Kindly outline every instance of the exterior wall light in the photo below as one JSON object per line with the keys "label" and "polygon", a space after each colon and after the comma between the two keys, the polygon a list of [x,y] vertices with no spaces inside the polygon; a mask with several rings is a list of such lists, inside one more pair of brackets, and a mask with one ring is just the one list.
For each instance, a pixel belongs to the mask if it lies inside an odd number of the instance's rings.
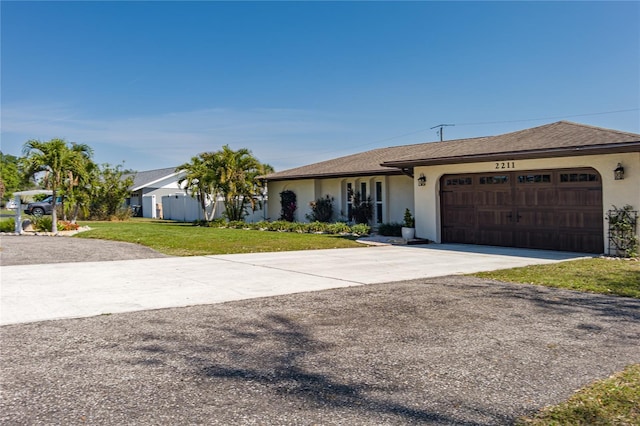
{"label": "exterior wall light", "polygon": [[427,180],[426,176],[422,173],[421,173],[418,179],[418,185],[421,186],[425,186],[426,184],[426,180]]}
{"label": "exterior wall light", "polygon": [[624,168],[621,163],[618,163],[616,169],[614,170],[614,174],[615,180],[623,180],[624,178]]}

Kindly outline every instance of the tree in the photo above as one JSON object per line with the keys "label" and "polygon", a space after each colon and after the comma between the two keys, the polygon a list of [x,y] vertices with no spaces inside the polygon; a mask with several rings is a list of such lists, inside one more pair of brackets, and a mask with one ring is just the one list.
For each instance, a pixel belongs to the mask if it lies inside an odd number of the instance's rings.
{"label": "tree", "polygon": [[259,183],[258,177],[274,169],[269,165],[260,163],[249,150],[244,148],[234,151],[226,144],[222,149],[216,153],[216,160],[217,168],[215,172],[218,179],[220,191],[225,201],[225,216],[230,221],[243,220],[247,213],[246,209],[248,205],[255,209],[258,197],[262,195],[263,184]]}
{"label": "tree", "polygon": [[125,178],[124,176],[131,173],[131,171],[123,170],[122,165],[114,167],[108,164],[103,164],[102,166],[94,168],[90,194],[89,214],[92,219],[109,219],[117,215],[122,209],[127,196],[129,195],[129,189],[133,183],[133,177],[129,176]]}
{"label": "tree", "polygon": [[12,155],[3,154],[0,150],[0,199],[6,200],[12,196],[13,192],[26,189],[30,186],[28,180],[21,171],[20,166],[19,158]]}
{"label": "tree", "polygon": [[[205,220],[210,221],[214,218],[217,206],[217,196],[219,191],[218,184],[218,180],[214,172],[217,167],[215,153],[203,153],[198,156],[192,157],[191,161],[180,166],[175,170],[184,172],[185,176],[178,181],[179,186],[184,184],[185,192],[198,200],[203,213]],[[207,207],[208,202],[213,202],[212,214],[208,214]]]}
{"label": "tree", "polygon": [[86,214],[89,210],[88,205],[91,199],[90,192],[96,176],[97,165],[91,160],[90,150],[86,145],[80,144],[72,143],[71,150],[78,155],[76,166],[74,169],[67,170],[67,174],[65,181],[63,204],[63,208],[64,220],[70,219],[71,223],[76,223],[79,214],[82,209]]}
{"label": "tree", "polygon": [[84,144],[73,144],[70,148],[64,139],[56,139],[45,142],[34,140],[30,140],[26,142],[23,148],[25,171],[26,175],[32,177],[39,173],[44,173],[43,183],[45,187],[52,191],[52,232],[57,233],[57,198],[59,190],[64,189],[65,179],[76,174],[81,174],[87,159],[92,156],[92,151],[90,147]]}
{"label": "tree", "polygon": [[258,179],[259,176],[272,172],[273,168],[269,165],[261,163],[246,149],[233,150],[226,144],[220,151],[203,153],[191,159],[191,161],[180,166],[177,170],[183,170],[187,174],[178,182],[185,185],[185,190],[200,201],[206,219],[210,221],[215,213],[215,206],[210,216],[206,214],[206,203],[209,199],[216,204],[218,196],[224,197],[225,207],[225,217],[230,221],[243,220],[247,213],[247,206],[255,208],[264,195],[265,182]]}

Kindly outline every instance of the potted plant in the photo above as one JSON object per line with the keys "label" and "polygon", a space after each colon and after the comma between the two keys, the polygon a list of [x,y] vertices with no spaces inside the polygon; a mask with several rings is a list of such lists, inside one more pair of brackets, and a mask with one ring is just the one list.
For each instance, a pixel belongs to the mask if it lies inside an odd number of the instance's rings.
{"label": "potted plant", "polygon": [[415,221],[412,215],[410,209],[406,208],[404,216],[404,225],[401,229],[402,237],[405,241],[407,241],[415,238]]}

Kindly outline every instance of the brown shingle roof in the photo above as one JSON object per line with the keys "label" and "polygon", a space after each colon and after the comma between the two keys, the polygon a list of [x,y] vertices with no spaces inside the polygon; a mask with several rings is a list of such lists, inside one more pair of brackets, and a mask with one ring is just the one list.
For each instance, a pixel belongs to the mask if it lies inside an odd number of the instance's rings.
{"label": "brown shingle roof", "polygon": [[449,164],[466,162],[531,158],[537,158],[572,155],[584,155],[608,152],[619,152],[640,151],[640,135],[574,123],[567,120],[496,136],[444,141],[377,149],[266,175],[267,180],[284,180],[305,178],[384,174],[400,174],[399,168],[420,165]]}

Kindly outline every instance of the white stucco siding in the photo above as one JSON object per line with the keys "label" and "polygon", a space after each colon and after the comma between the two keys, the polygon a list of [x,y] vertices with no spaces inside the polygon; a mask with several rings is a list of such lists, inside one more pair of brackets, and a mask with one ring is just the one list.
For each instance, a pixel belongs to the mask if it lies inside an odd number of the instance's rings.
{"label": "white stucco siding", "polygon": [[295,213],[295,221],[305,221],[305,215],[310,212],[309,202],[314,199],[315,189],[315,181],[312,179],[306,179],[304,180],[278,181],[268,183],[269,202],[268,205],[268,217],[272,220],[278,220],[281,215],[280,193],[287,190],[293,191],[296,195],[297,209]]}
{"label": "white stucco siding", "polygon": [[310,203],[327,195],[333,197],[334,221],[346,221],[348,208],[347,186],[349,182],[355,191],[360,191],[362,183],[366,184],[366,195],[371,196],[373,204],[377,201],[376,192],[376,183],[380,181],[382,188],[382,222],[402,222],[405,209],[409,208],[413,214],[413,180],[405,175],[401,176],[370,176],[343,178],[311,179],[284,181],[275,181],[267,183],[271,201],[268,208],[268,215],[271,220],[277,220],[280,216],[280,193],[285,190],[291,190],[296,194],[297,202],[296,220],[302,222],[308,221],[306,215],[311,213]]}
{"label": "white stucco siding", "polygon": [[386,203],[387,209],[387,215],[384,221],[386,223],[403,223],[405,210],[408,207],[415,218],[416,214],[414,203],[414,188],[415,180],[405,175],[398,176],[388,176],[387,179]]}
{"label": "white stucco siding", "polygon": [[[630,153],[523,160],[511,160],[505,157],[504,162],[508,162],[514,166],[504,171],[521,171],[551,169],[591,167],[598,171],[602,179],[603,201],[603,215],[614,205],[620,207],[629,204],[636,210],[640,210],[640,152]],[[414,189],[416,215],[416,235],[421,238],[427,238],[436,242],[441,242],[440,209],[439,185],[441,176],[448,174],[473,173],[495,172],[500,170],[502,161],[495,162],[475,163],[416,167],[414,171],[416,177],[423,173],[427,179],[426,185],[421,187],[416,185]],[[615,180],[613,171],[619,163],[623,164],[625,171],[624,180]],[[605,220],[604,227],[605,246],[608,246],[607,235],[607,224]]]}

